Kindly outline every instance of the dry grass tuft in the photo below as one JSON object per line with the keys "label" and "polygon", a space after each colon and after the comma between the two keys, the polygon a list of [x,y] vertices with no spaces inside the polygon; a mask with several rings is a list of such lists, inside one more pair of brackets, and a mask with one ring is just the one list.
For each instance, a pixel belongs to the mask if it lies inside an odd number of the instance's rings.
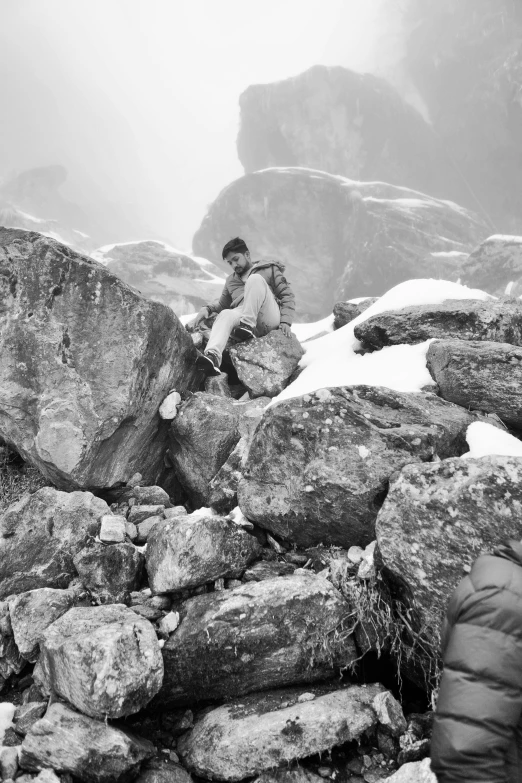
{"label": "dry grass tuft", "polygon": [[5,446],[0,446],[0,513],[4,511],[7,507],[19,500],[26,493],[32,493],[44,486],[48,486],[50,482],[44,478],[36,468],[26,463],[14,452]]}

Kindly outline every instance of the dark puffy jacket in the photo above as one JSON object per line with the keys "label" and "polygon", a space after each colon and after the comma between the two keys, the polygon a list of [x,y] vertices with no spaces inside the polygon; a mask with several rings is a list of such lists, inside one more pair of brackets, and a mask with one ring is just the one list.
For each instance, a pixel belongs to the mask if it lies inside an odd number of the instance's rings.
{"label": "dark puffy jacket", "polygon": [[432,743],[432,767],[441,783],[522,783],[522,544],[511,540],[492,554],[481,556],[475,562],[469,575],[459,584],[450,602],[443,637],[444,667],[434,724]]}
{"label": "dark puffy jacket", "polygon": [[[285,269],[284,265],[277,261],[257,261],[253,266],[250,274],[261,274],[269,285],[280,307],[280,317],[281,323],[292,324],[295,313],[295,298],[289,284],[283,274]],[[227,278],[221,295],[218,301],[212,304],[208,305],[209,311],[218,313],[225,309],[232,309],[243,303],[245,282],[235,273],[231,273]]]}

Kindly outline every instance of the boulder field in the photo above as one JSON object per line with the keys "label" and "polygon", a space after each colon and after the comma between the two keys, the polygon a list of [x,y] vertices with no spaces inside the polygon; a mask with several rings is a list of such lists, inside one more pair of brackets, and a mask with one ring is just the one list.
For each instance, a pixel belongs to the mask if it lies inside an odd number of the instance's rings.
{"label": "boulder field", "polygon": [[[17,278],[6,294],[2,325],[12,390],[32,401],[26,412],[14,413],[6,439],[45,474],[47,485],[23,495],[0,510],[0,692],[17,703],[0,748],[1,779],[43,783],[190,783],[194,780],[273,783],[433,781],[428,763],[432,696],[440,669],[440,631],[449,595],[477,555],[510,537],[522,538],[520,476],[522,469],[520,366],[522,306],[516,298],[457,300],[400,309],[364,319],[365,302],[339,303],[336,338],[354,316],[361,353],[393,350],[395,345],[425,342],[426,375],[434,377],[431,391],[401,391],[361,384],[321,388],[280,401],[273,398],[299,374],[304,345],[279,333],[228,350],[226,373],[207,384],[190,369],[181,386],[174,385],[195,354],[191,337],[162,305],[147,303],[99,265],[30,232],[9,232],[9,243],[0,249]],[[152,347],[159,338],[156,317],[174,329],[168,358],[162,343],[119,381],[129,402],[133,383],[158,439],[149,456],[143,454],[152,436],[137,416],[132,442],[93,418],[81,459],[68,473],[51,453],[42,463],[35,429],[41,407],[73,403],[80,382],[92,383],[92,396],[111,411],[118,392],[115,370],[107,370],[106,400],[85,365],[107,338],[94,327],[97,304],[88,283],[73,287],[73,276],[92,274],[110,313],[117,296],[121,351],[126,350],[119,310],[127,308],[128,342],[135,347],[139,322]],[[51,359],[54,335],[70,317],[79,353]],[[21,346],[23,333],[35,348],[35,365],[26,356],[28,386],[22,386],[9,346]],[[59,269],[67,271],[46,315],[40,287]],[[486,433],[481,456],[471,446],[477,428]],[[109,440],[121,456],[107,457],[100,432]],[[39,334],[21,328],[27,322],[38,315]],[[509,442],[510,454],[496,453],[492,443]],[[37,362],[56,375],[45,385]],[[40,252],[42,275],[37,283],[35,252]],[[29,295],[41,308],[27,313]],[[161,406],[174,389],[175,404]],[[82,332],[76,311],[92,332]]]}

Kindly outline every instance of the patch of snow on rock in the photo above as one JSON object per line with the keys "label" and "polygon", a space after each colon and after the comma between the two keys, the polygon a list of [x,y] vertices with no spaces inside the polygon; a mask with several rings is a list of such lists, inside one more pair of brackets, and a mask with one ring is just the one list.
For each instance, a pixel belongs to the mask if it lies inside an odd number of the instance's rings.
{"label": "patch of snow on rock", "polygon": [[15,705],[7,702],[2,702],[4,703],[0,703],[0,745],[2,744],[5,733],[7,729],[13,726],[12,720],[14,715],[15,709]]}
{"label": "patch of snow on rock", "polygon": [[522,442],[507,432],[484,422],[475,422],[468,427],[466,435],[466,439],[471,450],[460,457],[462,458],[479,458],[491,455],[513,456],[522,457]]}

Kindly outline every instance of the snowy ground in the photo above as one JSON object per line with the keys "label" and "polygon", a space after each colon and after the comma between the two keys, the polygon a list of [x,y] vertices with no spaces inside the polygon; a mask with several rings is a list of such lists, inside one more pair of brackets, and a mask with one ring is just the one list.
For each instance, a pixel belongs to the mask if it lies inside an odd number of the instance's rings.
{"label": "snowy ground", "polygon": [[413,305],[441,303],[448,299],[490,299],[495,298],[479,289],[471,289],[460,284],[441,280],[422,279],[406,281],[394,287],[354,320],[342,328],[304,344],[305,353],[300,363],[302,371],[298,378],[273,400],[271,405],[293,397],[309,393],[321,388],[360,384],[383,386],[402,392],[419,392],[423,386],[434,384],[426,366],[426,354],[430,340],[418,345],[402,345],[387,347],[373,353],[362,355],[354,353],[361,345],[354,335],[354,326],[379,313]]}

